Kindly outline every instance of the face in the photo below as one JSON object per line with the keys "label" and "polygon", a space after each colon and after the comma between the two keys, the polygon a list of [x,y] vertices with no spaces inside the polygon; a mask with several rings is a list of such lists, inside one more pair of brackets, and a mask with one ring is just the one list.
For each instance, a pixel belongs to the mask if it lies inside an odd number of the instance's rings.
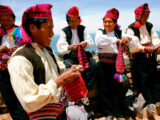
{"label": "face", "polygon": [[15,21],[14,20],[12,16],[10,15],[2,15],[0,18],[0,22],[3,27],[7,30],[10,30],[13,26]]}
{"label": "face", "polygon": [[80,19],[77,17],[70,17],[69,24],[72,29],[76,29],[80,23]]}
{"label": "face", "polygon": [[144,12],[141,17],[140,19],[141,25],[147,24],[146,23],[149,17],[149,13],[151,12],[147,11],[149,12]]}
{"label": "face", "polygon": [[116,26],[117,22],[114,23],[113,19],[112,21],[112,18],[105,17],[103,21],[104,28],[106,32],[112,32],[113,31],[115,26]]}
{"label": "face", "polygon": [[47,20],[44,24],[43,22],[38,30],[37,26],[36,29],[33,34],[34,34],[32,39],[34,40],[32,41],[36,41],[40,46],[41,47],[49,47],[50,45],[51,39],[53,35],[54,37],[53,29],[54,25],[53,27],[53,21],[51,20]]}

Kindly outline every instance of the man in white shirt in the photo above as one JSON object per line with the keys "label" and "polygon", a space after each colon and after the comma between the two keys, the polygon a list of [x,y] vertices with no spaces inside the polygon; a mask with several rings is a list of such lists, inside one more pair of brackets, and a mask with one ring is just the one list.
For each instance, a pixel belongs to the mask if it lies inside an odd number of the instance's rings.
{"label": "man in white shirt", "polygon": [[[81,20],[81,19],[79,15],[79,8],[76,6],[72,6],[68,11],[66,16],[66,20],[68,24],[68,26],[62,29],[61,34],[60,32],[60,37],[57,43],[57,48],[60,53],[64,55],[64,62],[67,68],[70,68],[72,64],[79,64],[78,58],[76,54],[78,47],[79,44],[83,49],[84,50],[88,48],[92,48],[94,43],[85,26],[81,25],[80,26]],[[82,76],[85,82],[87,87],[89,90],[93,88],[92,87],[96,77],[96,64],[95,60],[92,59],[92,55],[89,51],[85,51],[85,53],[89,62],[89,68],[86,69],[82,74]]]}
{"label": "man in white shirt", "polygon": [[135,14],[136,22],[128,26],[127,33],[129,35],[135,36],[139,39],[140,43],[137,48],[136,53],[132,54],[133,58],[131,61],[132,62],[131,66],[131,70],[134,86],[135,90],[138,91],[137,93],[141,92],[143,95],[145,99],[148,112],[153,113],[157,112],[156,111],[155,108],[153,104],[157,102],[157,103],[160,108],[160,104],[158,104],[160,100],[160,83],[157,76],[157,67],[156,56],[156,52],[160,47],[160,41],[158,36],[156,32],[154,31],[153,26],[150,22],[147,22],[150,12],[149,8],[147,3],[144,4],[135,9]]}
{"label": "man in white shirt", "polygon": [[[33,40],[31,44],[27,44],[23,46],[16,50],[8,63],[8,68],[10,75],[11,79],[11,83],[17,97],[24,109],[28,113],[30,113],[38,110],[49,103],[58,103],[63,93],[62,86],[68,82],[72,82],[75,78],[79,76],[79,72],[82,67],[78,65],[73,66],[65,72],[60,75],[60,73],[64,68],[64,66],[59,59],[55,56],[53,50],[49,47],[50,45],[51,39],[54,34],[53,31],[54,24],[53,23],[51,10],[52,6],[51,4],[38,4],[29,8],[24,12],[22,19],[22,26],[27,34],[28,34],[29,39]],[[62,116],[65,117],[61,119],[65,120],[66,116]]]}

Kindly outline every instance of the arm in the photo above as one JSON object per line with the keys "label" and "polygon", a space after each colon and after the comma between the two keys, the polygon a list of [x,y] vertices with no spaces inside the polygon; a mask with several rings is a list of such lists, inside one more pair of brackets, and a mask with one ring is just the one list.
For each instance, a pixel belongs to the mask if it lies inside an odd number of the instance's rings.
{"label": "arm", "polygon": [[91,37],[86,28],[85,27],[84,34],[84,41],[79,44],[84,48],[92,48],[94,44],[94,43]]}
{"label": "arm", "polygon": [[70,53],[70,49],[68,49],[69,45],[66,39],[66,34],[62,31],[61,30],[59,41],[58,39],[57,46],[57,50],[62,54],[69,54]]}
{"label": "arm", "polygon": [[158,49],[160,46],[160,40],[158,35],[154,30],[152,27],[151,31],[151,35],[152,43],[155,48],[157,47]]}
{"label": "arm", "polygon": [[138,52],[144,50],[144,46],[142,46],[138,37],[134,35],[134,31],[132,29],[128,28],[127,29],[127,36],[131,38],[132,39],[129,43],[130,51],[133,53]]}
{"label": "arm", "polygon": [[58,77],[55,80],[51,79],[45,84],[43,84],[37,85],[34,81],[33,71],[33,67],[31,63],[25,58],[22,56],[15,56],[11,58],[8,64],[8,69],[10,74],[11,82],[13,88],[16,95],[23,107],[27,112],[32,112],[39,109],[45,105],[51,102],[54,102],[58,100],[60,95],[61,95],[61,86],[66,83],[73,81],[79,74],[75,71],[77,71],[77,68],[73,68],[68,70]]}
{"label": "arm", "polygon": [[108,46],[112,44],[116,44],[118,40],[116,37],[108,37],[108,36],[103,34],[101,30],[99,30],[96,32],[95,41],[98,48],[104,48],[104,49],[108,47]]}

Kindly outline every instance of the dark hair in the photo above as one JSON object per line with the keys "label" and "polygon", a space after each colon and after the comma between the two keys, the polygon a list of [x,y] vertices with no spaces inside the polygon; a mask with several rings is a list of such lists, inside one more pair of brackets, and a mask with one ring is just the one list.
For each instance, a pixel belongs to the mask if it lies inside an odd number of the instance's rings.
{"label": "dark hair", "polygon": [[14,14],[12,14],[11,15],[13,18],[14,21],[15,19],[16,18]]}
{"label": "dark hair", "polygon": [[39,19],[33,18],[29,18],[24,22],[23,27],[24,29],[29,36],[32,37],[31,34],[29,27],[32,23],[33,24],[39,29],[40,29],[42,23],[45,23],[47,19]]}
{"label": "dark hair", "polygon": [[[112,19],[115,24],[117,21],[116,19],[110,18]],[[104,17],[103,20],[104,22],[104,19],[107,17]]]}
{"label": "dark hair", "polygon": [[[67,13],[66,16],[66,20],[69,25],[70,17],[70,15],[69,17]],[[79,19],[81,18],[79,17],[78,17]]]}

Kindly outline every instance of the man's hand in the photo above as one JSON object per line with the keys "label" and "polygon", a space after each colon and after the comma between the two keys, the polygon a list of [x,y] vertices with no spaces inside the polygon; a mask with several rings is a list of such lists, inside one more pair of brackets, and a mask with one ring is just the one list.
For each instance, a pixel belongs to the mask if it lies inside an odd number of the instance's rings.
{"label": "man's hand", "polygon": [[76,51],[78,49],[78,45],[77,44],[73,44],[68,46],[68,50],[72,50]]}
{"label": "man's hand", "polygon": [[56,82],[57,86],[57,88],[67,83],[70,83],[71,82],[80,75],[80,71],[81,72],[84,70],[82,66],[80,65],[73,65],[72,67],[63,73],[57,78],[55,82]]}
{"label": "man's hand", "polygon": [[17,47],[13,47],[10,49],[14,51],[19,47],[16,46]]}
{"label": "man's hand", "polygon": [[0,52],[9,51],[9,48],[5,46],[0,46]]}
{"label": "man's hand", "polygon": [[148,46],[144,48],[144,51],[148,53],[153,53],[155,50],[156,49],[152,46]]}
{"label": "man's hand", "polygon": [[83,49],[84,48],[87,46],[87,42],[85,41],[84,41],[80,43],[80,45]]}

